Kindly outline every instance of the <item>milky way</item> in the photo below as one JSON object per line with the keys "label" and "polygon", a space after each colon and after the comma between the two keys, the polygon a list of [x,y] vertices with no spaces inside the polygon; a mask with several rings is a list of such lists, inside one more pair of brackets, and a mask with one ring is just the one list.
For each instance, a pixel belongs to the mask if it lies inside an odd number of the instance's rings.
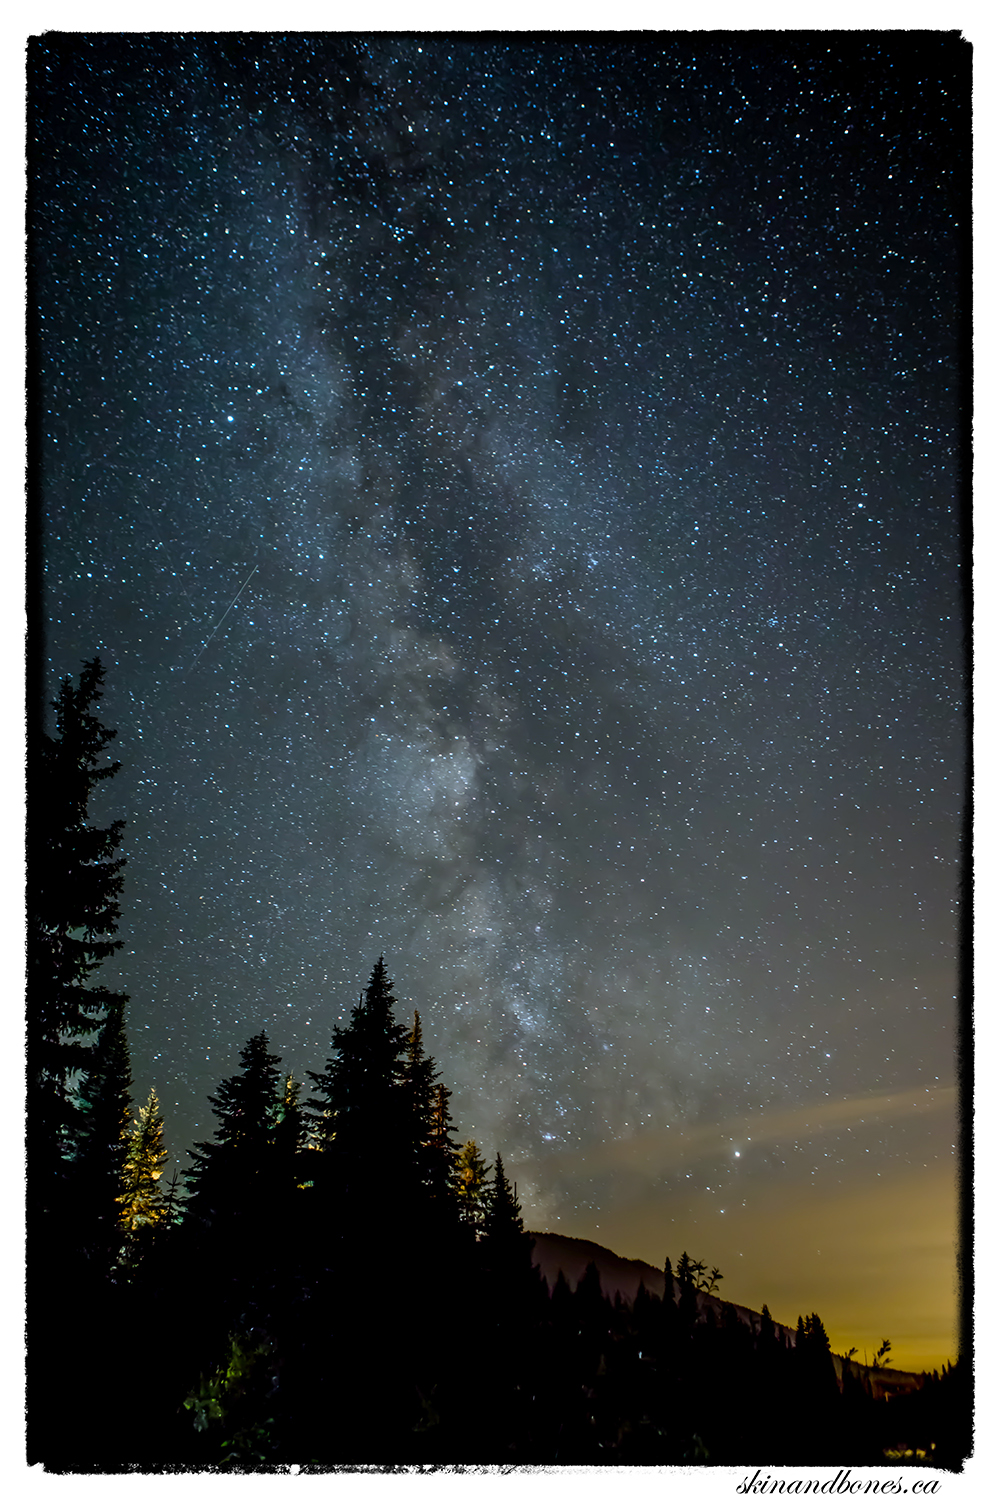
{"label": "milky way", "polygon": [[[530,1220],[601,1211],[607,1151],[638,1137],[865,1096],[916,1096],[954,1084],[960,839],[964,792],[962,293],[969,139],[966,48],[947,33],[659,35],[654,38],[43,36],[30,53],[33,421],[45,690],[99,651],[109,674],[103,710],[124,766],[100,810],[128,817],[122,955],[104,974],[127,988],[137,1095],[157,1084],[176,1160],[212,1127],[206,1098],[262,1025],[290,1070],[317,1069],[380,952],[451,1087],[460,1135],[512,1160]],[[947,1153],[949,1133],[882,1133],[883,1162]],[[849,1160],[834,1134],[817,1159],[831,1181]],[[739,1197],[730,1162],[708,1184]]]}

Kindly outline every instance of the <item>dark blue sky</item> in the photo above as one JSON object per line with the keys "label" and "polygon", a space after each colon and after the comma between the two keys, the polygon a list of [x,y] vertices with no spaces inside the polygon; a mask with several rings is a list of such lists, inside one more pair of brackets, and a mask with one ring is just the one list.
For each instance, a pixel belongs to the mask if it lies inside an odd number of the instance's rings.
{"label": "dark blue sky", "polygon": [[[745,1226],[768,1191],[835,1194],[953,1170],[959,839],[965,794],[963,305],[968,225],[969,49],[951,33],[662,34],[573,37],[43,36],[29,55],[34,476],[41,554],[44,689],[99,651],[122,765],[107,808],[129,819],[120,980],[128,990],[136,1093],[157,1085],[176,1158],[212,1129],[207,1096],[262,1025],[290,1070],[317,1069],[380,951],[450,1085],[459,1132],[511,1162],[529,1219],[663,1262],[695,1188]],[[765,1147],[688,1159],[668,1143],[756,1119],[787,1124]],[[888,1099],[871,1140],[848,1122]],[[692,1253],[721,1262],[707,1219]]]}

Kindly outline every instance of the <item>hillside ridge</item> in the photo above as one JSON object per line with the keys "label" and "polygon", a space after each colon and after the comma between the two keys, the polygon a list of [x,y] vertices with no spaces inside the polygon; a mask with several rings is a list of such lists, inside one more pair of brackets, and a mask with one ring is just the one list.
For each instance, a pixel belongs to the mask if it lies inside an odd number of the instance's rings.
{"label": "hillside ridge", "polygon": [[[640,1284],[662,1299],[665,1285],[665,1271],[639,1258],[624,1257],[595,1241],[554,1232],[527,1230],[527,1234],[534,1241],[532,1259],[552,1290],[561,1269],[571,1291],[575,1289],[591,1262],[595,1263],[600,1279],[602,1292],[613,1301],[617,1292],[624,1302],[633,1303]],[[886,1392],[918,1387],[923,1383],[926,1372],[912,1372],[883,1367],[866,1366],[855,1360],[846,1360],[831,1351],[838,1382],[842,1383],[845,1370],[867,1383],[871,1388]],[[699,1321],[707,1321],[710,1314],[721,1315],[726,1308],[732,1308],[742,1322],[756,1332],[761,1312],[706,1292],[698,1292]],[[775,1329],[792,1346],[796,1341],[796,1329],[774,1320]],[[679,1295],[679,1283],[674,1276],[674,1291]]]}

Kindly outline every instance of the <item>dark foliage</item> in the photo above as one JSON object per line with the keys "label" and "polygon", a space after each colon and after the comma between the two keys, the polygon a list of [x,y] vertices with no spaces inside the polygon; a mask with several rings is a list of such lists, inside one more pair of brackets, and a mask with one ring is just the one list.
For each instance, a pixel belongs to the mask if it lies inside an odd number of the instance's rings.
{"label": "dark foliage", "polygon": [[77,1245],[97,1275],[111,1274],[124,1246],[121,1205],[131,1112],[131,1063],[124,1019],[124,1003],[120,999],[110,1004],[77,1091],[78,1122],[69,1183],[69,1207],[76,1222],[72,1242]]}
{"label": "dark foliage", "polygon": [[[124,860],[118,853],[124,825],[120,820],[101,826],[92,820],[91,798],[119,768],[104,757],[114,734],[95,715],[105,674],[97,658],[83,664],[78,687],[67,677],[55,698],[55,734],[50,736],[36,717],[29,717],[26,851],[27,949],[26,1039],[27,1255],[26,1294],[28,1430],[29,1461],[88,1451],[91,1398],[109,1348],[101,1324],[112,1316],[121,1239],[118,1206],[129,1113],[131,1077],[124,1016],[126,998],[94,982],[97,969],[121,945],[116,937]],[[70,1404],[65,1393],[67,1348],[93,1350],[90,1385]]]}
{"label": "dark foliage", "polygon": [[336,1027],[332,1040],[332,1053],[322,1073],[308,1073],[316,1092],[306,1105],[320,1155],[314,1170],[316,1185],[343,1222],[370,1223],[374,1230],[384,1228],[415,1199],[419,1178],[414,1139],[425,1126],[427,1105],[422,1097],[431,1084],[416,1063],[407,1088],[407,1035],[393,1015],[393,984],[380,957],[347,1027]]}
{"label": "dark foliage", "polygon": [[[188,1209],[181,1222],[161,1230],[101,1308],[106,1333],[151,1320],[160,1331],[156,1364],[139,1388],[114,1386],[113,1420],[85,1399],[90,1424],[72,1423],[73,1449],[45,1456],[50,1468],[104,1469],[180,1467],[266,1470],[290,1462],[317,1469],[342,1464],[876,1464],[924,1461],[958,1467],[968,1450],[969,1388],[961,1368],[891,1401],[877,1399],[863,1371],[838,1378],[821,1318],[811,1313],[787,1339],[765,1309],[752,1318],[712,1299],[706,1287],[719,1280],[684,1252],[674,1277],[669,1259],[663,1299],[641,1285],[632,1303],[606,1297],[593,1262],[572,1291],[561,1272],[551,1292],[534,1267],[516,1193],[498,1153],[479,1234],[455,1213],[409,1212],[387,1240],[371,1240],[371,1222],[337,1218],[337,1188],[349,1183],[349,1162],[306,1141],[294,1080],[283,1080],[262,1032],[242,1048],[240,1071],[212,1096],[218,1124],[214,1141],[197,1148]],[[409,1095],[420,1039],[395,1037],[378,966],[373,987],[381,1013],[383,1080],[351,1095],[357,1138],[369,1144],[360,1100]],[[312,1168],[329,1153],[337,1174],[323,1180]],[[345,1027],[338,1057],[361,1053]],[[431,1120],[447,1101],[430,1088]],[[442,1184],[423,1179],[422,1191],[430,1202]],[[394,1158],[413,1172],[413,1151]],[[410,1105],[391,1117],[405,1125]]]}
{"label": "dark foliage", "polygon": [[[498,1152],[491,1174],[473,1141],[456,1150],[448,1090],[424,1048],[419,1015],[408,1035],[393,1017],[393,986],[381,957],[347,1025],[334,1030],[331,1054],[307,1103],[260,1031],[239,1052],[240,1068],[211,1095],[216,1133],[193,1149],[186,1194],[158,1195],[163,1125],[151,1095],[143,1160],[129,1163],[130,1073],[123,998],[88,986],[96,966],[115,948],[121,824],[95,831],[87,824],[89,793],[115,768],[98,764],[110,735],[90,713],[102,678],[96,661],[59,693],[57,738],[35,747],[52,785],[51,807],[32,802],[29,1050],[29,1314],[29,1460],[56,1472],[99,1472],[430,1464],[692,1465],[920,1463],[959,1468],[971,1447],[970,1373],[964,1364],[886,1401],[873,1381],[887,1378],[888,1339],[871,1370],[835,1363],[821,1318],[813,1312],[787,1338],[765,1308],[751,1319],[713,1296],[723,1274],[682,1252],[675,1269],[667,1257],[663,1298],[640,1286],[632,1304],[606,1297],[593,1262],[573,1290],[560,1271],[551,1292],[534,1266],[517,1194]],[[135,1341],[156,1329],[154,1358]],[[66,876],[71,894],[60,904],[58,880]]]}
{"label": "dark foliage", "polygon": [[65,678],[55,701],[55,736],[29,720],[26,840],[27,969],[27,1117],[29,1209],[42,1216],[54,1210],[75,1149],[79,1118],[70,1087],[74,1075],[89,1068],[91,1040],[109,1007],[124,999],[91,982],[100,964],[121,946],[116,937],[124,860],[117,852],[125,825],[120,819],[100,828],[91,822],[90,802],[97,788],[119,770],[119,763],[105,763],[105,750],[117,731],[102,726],[94,711],[101,697],[104,674],[99,658],[83,664],[78,687]]}
{"label": "dark foliage", "polygon": [[214,1140],[196,1146],[190,1154],[195,1164],[188,1174],[190,1220],[209,1228],[223,1221],[243,1221],[261,1216],[269,1202],[278,1159],[277,1144],[282,1098],[279,1088],[279,1058],[269,1053],[266,1032],[253,1036],[240,1053],[241,1072],[223,1082],[209,1101],[218,1122]]}

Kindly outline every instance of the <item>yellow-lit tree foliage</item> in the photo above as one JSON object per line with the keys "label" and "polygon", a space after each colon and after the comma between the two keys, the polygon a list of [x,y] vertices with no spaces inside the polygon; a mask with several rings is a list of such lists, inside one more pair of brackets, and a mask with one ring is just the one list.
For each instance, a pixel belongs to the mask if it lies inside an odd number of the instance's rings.
{"label": "yellow-lit tree foliage", "polygon": [[130,1235],[146,1227],[154,1227],[165,1219],[166,1204],[161,1191],[159,1181],[168,1154],[163,1141],[164,1124],[155,1089],[151,1089],[146,1105],[139,1110],[129,1135],[123,1174],[123,1192],[119,1198],[122,1226]]}

